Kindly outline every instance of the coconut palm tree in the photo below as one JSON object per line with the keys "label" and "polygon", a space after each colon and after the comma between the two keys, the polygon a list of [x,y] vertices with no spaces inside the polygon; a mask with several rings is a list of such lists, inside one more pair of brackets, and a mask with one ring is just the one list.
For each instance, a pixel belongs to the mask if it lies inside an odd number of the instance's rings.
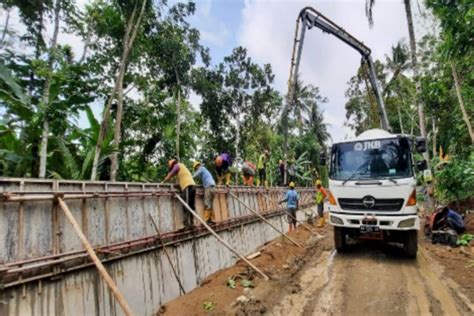
{"label": "coconut palm tree", "polygon": [[295,83],[294,88],[293,99],[291,103],[291,107],[288,114],[294,118],[295,124],[299,131],[299,134],[302,135],[304,131],[304,128],[307,123],[310,116],[318,111],[318,104],[327,102],[327,99],[320,95],[319,88],[312,85],[305,85],[303,81],[301,80],[299,74],[295,78]]}
{"label": "coconut palm tree", "polygon": [[[419,117],[419,123],[421,135],[423,138],[427,139],[427,134],[425,121],[424,108],[423,104],[419,98],[421,92],[421,87],[419,79],[419,70],[417,61],[416,50],[416,42],[413,23],[413,19],[410,0],[403,0],[406,16],[409,35],[409,39],[411,58],[411,62],[415,80],[416,95],[415,96],[415,102],[417,105]],[[373,8],[375,4],[375,0],[366,0],[366,15],[368,19],[370,27],[374,26],[373,25]],[[430,159],[428,151],[423,154],[426,160],[429,168],[431,167]]]}
{"label": "coconut palm tree", "polygon": [[[397,96],[400,100],[402,105],[406,105],[402,91],[403,89],[401,81],[407,80],[403,72],[410,68],[411,64],[410,64],[408,48],[403,41],[399,41],[396,46],[392,46],[392,52],[391,56],[386,56],[386,66],[388,70],[392,73],[392,77],[387,84],[384,90],[384,96],[392,93]],[[400,106],[398,103],[397,108],[400,130],[403,133],[405,133]]]}
{"label": "coconut palm tree", "polygon": [[310,107],[309,117],[305,119],[305,125],[306,131],[310,133],[315,136],[317,141],[322,148],[326,148],[325,144],[331,137],[328,131],[329,124],[324,122],[324,117],[323,113],[319,108],[317,102],[313,102]]}

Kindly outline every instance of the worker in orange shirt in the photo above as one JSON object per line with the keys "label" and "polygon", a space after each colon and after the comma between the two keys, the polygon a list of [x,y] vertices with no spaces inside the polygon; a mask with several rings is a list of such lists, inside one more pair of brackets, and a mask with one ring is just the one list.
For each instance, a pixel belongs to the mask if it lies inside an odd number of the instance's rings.
{"label": "worker in orange shirt", "polygon": [[254,178],[256,170],[256,166],[251,162],[247,160],[243,163],[242,168],[242,172],[243,184],[246,186],[253,186],[254,184]]}

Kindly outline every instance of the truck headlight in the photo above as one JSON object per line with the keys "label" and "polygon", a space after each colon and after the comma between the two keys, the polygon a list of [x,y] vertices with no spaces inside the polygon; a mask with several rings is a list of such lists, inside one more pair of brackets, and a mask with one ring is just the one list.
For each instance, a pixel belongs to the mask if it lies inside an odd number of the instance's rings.
{"label": "truck headlight", "polygon": [[415,225],[415,218],[410,218],[412,219],[407,219],[400,222],[398,226],[399,228],[403,228],[412,227]]}
{"label": "truck headlight", "polygon": [[330,219],[332,223],[340,225],[343,225],[343,220],[341,218],[334,216],[330,216]]}

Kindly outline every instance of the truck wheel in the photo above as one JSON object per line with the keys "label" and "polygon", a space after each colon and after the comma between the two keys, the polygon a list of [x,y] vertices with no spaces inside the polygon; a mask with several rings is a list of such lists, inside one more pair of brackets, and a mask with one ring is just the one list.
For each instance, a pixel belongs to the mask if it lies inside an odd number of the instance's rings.
{"label": "truck wheel", "polygon": [[407,256],[411,258],[416,258],[417,252],[417,248],[418,244],[417,239],[417,233],[416,229],[411,231],[407,231],[406,234],[404,242],[404,249]]}
{"label": "truck wheel", "polygon": [[334,241],[336,250],[340,253],[344,252],[346,249],[346,234],[343,229],[344,228],[338,227],[334,227]]}

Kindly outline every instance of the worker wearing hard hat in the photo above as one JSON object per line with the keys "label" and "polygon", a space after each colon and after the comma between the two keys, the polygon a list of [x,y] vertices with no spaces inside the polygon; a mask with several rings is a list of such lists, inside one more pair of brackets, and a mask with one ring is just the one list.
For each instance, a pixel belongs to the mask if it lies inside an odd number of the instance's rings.
{"label": "worker wearing hard hat", "polygon": [[289,224],[289,230],[290,232],[296,228],[296,212],[298,208],[299,204],[299,198],[297,193],[295,189],[295,183],[290,181],[289,185],[289,189],[286,194],[284,199],[279,202],[279,204],[281,204],[285,202],[287,202],[287,214],[288,212],[287,220]]}
{"label": "worker wearing hard hat", "polygon": [[216,157],[215,161],[215,165],[217,174],[218,182],[219,185],[222,185],[225,178],[225,185],[230,185],[231,180],[231,174],[229,168],[231,167],[232,163],[232,158],[229,154],[225,153],[223,153]]}
{"label": "worker wearing hard hat", "polygon": [[257,182],[257,186],[263,185],[268,188],[268,184],[266,178],[266,174],[267,166],[269,159],[269,154],[268,150],[264,150],[264,152],[259,156],[257,164],[258,176]]}
{"label": "worker wearing hard hat", "polygon": [[195,160],[193,164],[193,169],[195,173],[193,174],[193,178],[199,178],[204,188],[204,220],[210,225],[214,225],[215,223],[214,219],[213,202],[215,191],[216,184],[212,175],[207,168],[201,165],[201,162]]}
{"label": "worker wearing hard hat", "polygon": [[324,212],[324,200],[327,196],[327,192],[323,186],[321,180],[317,179],[319,180],[316,180],[316,200],[318,215],[319,216],[318,223],[317,227],[322,227],[325,225]]}
{"label": "worker wearing hard hat", "polygon": [[[181,191],[182,198],[188,205],[191,209],[195,210],[195,183],[191,173],[185,165],[181,163],[179,163],[177,159],[171,159],[168,163],[168,168],[169,172],[165,178],[162,182],[163,183],[169,180],[174,177],[176,177]],[[183,222],[184,228],[191,228],[193,224],[191,213],[183,206]]]}

